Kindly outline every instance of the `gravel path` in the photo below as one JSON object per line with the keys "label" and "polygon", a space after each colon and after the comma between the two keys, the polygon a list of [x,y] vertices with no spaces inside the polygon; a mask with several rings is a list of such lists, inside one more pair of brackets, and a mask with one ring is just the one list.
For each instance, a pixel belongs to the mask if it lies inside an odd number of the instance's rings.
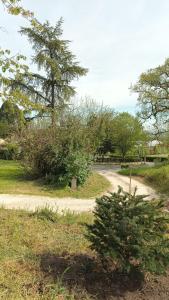
{"label": "gravel path", "polygon": [[[11,209],[22,209],[27,210],[34,211],[38,208],[41,208],[47,206],[51,208],[56,211],[62,212],[64,210],[68,210],[78,212],[92,211],[95,205],[95,199],[86,199],[64,198],[54,198],[43,196],[18,195],[13,195],[1,194],[0,197],[0,206]],[[95,169],[98,173],[104,176],[111,182],[112,186],[110,191],[117,191],[119,184],[125,191],[129,191],[129,177],[123,176],[116,173],[116,167],[101,166],[97,166]],[[140,182],[132,178],[132,192],[137,185],[137,194],[141,194],[150,195],[146,199],[151,199],[156,197],[155,191],[151,188]]]}

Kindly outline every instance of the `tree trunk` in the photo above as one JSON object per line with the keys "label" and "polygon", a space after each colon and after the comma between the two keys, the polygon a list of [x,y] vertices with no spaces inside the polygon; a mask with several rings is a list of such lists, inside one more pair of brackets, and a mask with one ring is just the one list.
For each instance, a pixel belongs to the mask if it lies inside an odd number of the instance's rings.
{"label": "tree trunk", "polygon": [[[52,82],[52,86],[51,95],[52,96],[51,103],[51,110],[52,108],[51,115],[51,123],[52,127],[55,127],[56,123],[56,117],[55,102],[55,87],[54,82]],[[52,74],[52,81],[54,81],[54,77]]]}
{"label": "tree trunk", "polygon": [[56,124],[56,112],[54,108],[52,108],[51,117],[51,122],[52,128],[54,128]]}

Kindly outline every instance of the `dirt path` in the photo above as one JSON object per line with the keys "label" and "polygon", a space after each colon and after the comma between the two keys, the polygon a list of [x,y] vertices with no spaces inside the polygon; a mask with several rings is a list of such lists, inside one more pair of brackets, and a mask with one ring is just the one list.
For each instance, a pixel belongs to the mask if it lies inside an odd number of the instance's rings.
{"label": "dirt path", "polygon": [[[124,191],[129,192],[129,190],[130,180],[128,176],[124,176],[119,174],[114,171],[108,170],[103,170],[98,172],[104,176],[110,181],[112,185],[112,189],[111,190],[112,192],[116,192],[118,190],[118,186],[120,186],[122,187]],[[132,194],[135,190],[136,187],[137,189],[137,194],[142,195],[148,195],[147,199],[152,199],[156,197],[157,197],[157,195],[154,190],[150,187],[141,182],[134,178],[132,178],[131,181],[131,190]]]}
{"label": "dirt path", "polygon": [[[47,206],[51,208],[60,212],[64,210],[68,210],[78,212],[92,211],[95,205],[95,199],[86,199],[64,198],[54,198],[42,196],[18,195],[12,195],[0,194],[0,206],[11,209],[21,209],[33,211],[37,209],[37,208],[41,208]],[[125,191],[129,191],[129,177],[119,175],[116,171],[109,167],[103,166],[105,167],[97,167],[97,172],[102,175],[106,177],[112,184],[111,191],[117,191],[119,184]],[[146,199],[151,199],[156,197],[155,191],[149,187],[142,183],[132,178],[132,192],[137,185],[137,193],[141,194],[150,195]]]}

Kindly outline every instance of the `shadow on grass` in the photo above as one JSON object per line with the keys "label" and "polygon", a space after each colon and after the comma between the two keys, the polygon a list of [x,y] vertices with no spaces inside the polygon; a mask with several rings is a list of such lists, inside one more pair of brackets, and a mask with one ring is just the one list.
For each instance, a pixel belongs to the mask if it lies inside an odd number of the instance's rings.
{"label": "shadow on grass", "polygon": [[45,180],[44,178],[40,178],[37,176],[24,171],[24,169],[20,171],[11,170],[13,171],[8,172],[4,172],[0,173],[0,178],[2,178],[4,180],[14,181],[23,182],[30,182],[34,184],[36,186],[43,187],[46,189],[51,189],[51,190],[55,188],[62,189],[63,187],[56,185],[48,184]]}
{"label": "shadow on grass", "polygon": [[127,291],[133,292],[137,290],[142,288],[143,282],[140,277],[134,276],[130,278],[125,275],[114,272],[108,275],[104,271],[98,261],[91,257],[87,255],[72,255],[64,254],[61,256],[57,256],[50,253],[46,253],[40,256],[41,265],[41,269],[45,274],[45,276],[52,276],[54,280],[62,280],[62,284],[64,284],[70,291],[74,291],[75,287],[79,290],[84,290],[91,296],[95,298],[100,300],[107,299],[112,299],[113,296],[118,298],[124,296]]}
{"label": "shadow on grass", "polygon": [[31,183],[36,187],[40,188],[41,190],[45,192],[52,193],[55,191],[58,192],[71,192],[71,190],[69,186],[60,185],[56,183],[56,184],[51,183],[47,183],[44,178],[38,179],[36,177],[32,178],[34,177],[28,178],[27,176],[27,181],[33,182]]}

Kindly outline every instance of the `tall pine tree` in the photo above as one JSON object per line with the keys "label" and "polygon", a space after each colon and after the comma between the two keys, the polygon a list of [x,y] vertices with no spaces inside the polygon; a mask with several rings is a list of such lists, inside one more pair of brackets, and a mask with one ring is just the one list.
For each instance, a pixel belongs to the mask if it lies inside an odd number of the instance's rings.
{"label": "tall pine tree", "polygon": [[70,99],[75,93],[75,88],[70,83],[75,79],[77,79],[81,76],[86,75],[87,69],[81,67],[76,60],[76,58],[69,49],[69,41],[62,39],[62,25],[63,21],[61,18],[57,23],[55,27],[50,26],[48,21],[43,24],[32,23],[30,27],[25,27],[20,30],[21,34],[26,35],[31,44],[35,54],[33,58],[33,63],[35,63],[39,72],[26,74],[20,81],[15,80],[13,83],[13,88],[20,88],[28,95],[34,103],[40,103],[43,108],[42,112],[48,113],[51,118],[51,124],[55,125],[57,117],[57,113],[61,110],[68,104]]}

